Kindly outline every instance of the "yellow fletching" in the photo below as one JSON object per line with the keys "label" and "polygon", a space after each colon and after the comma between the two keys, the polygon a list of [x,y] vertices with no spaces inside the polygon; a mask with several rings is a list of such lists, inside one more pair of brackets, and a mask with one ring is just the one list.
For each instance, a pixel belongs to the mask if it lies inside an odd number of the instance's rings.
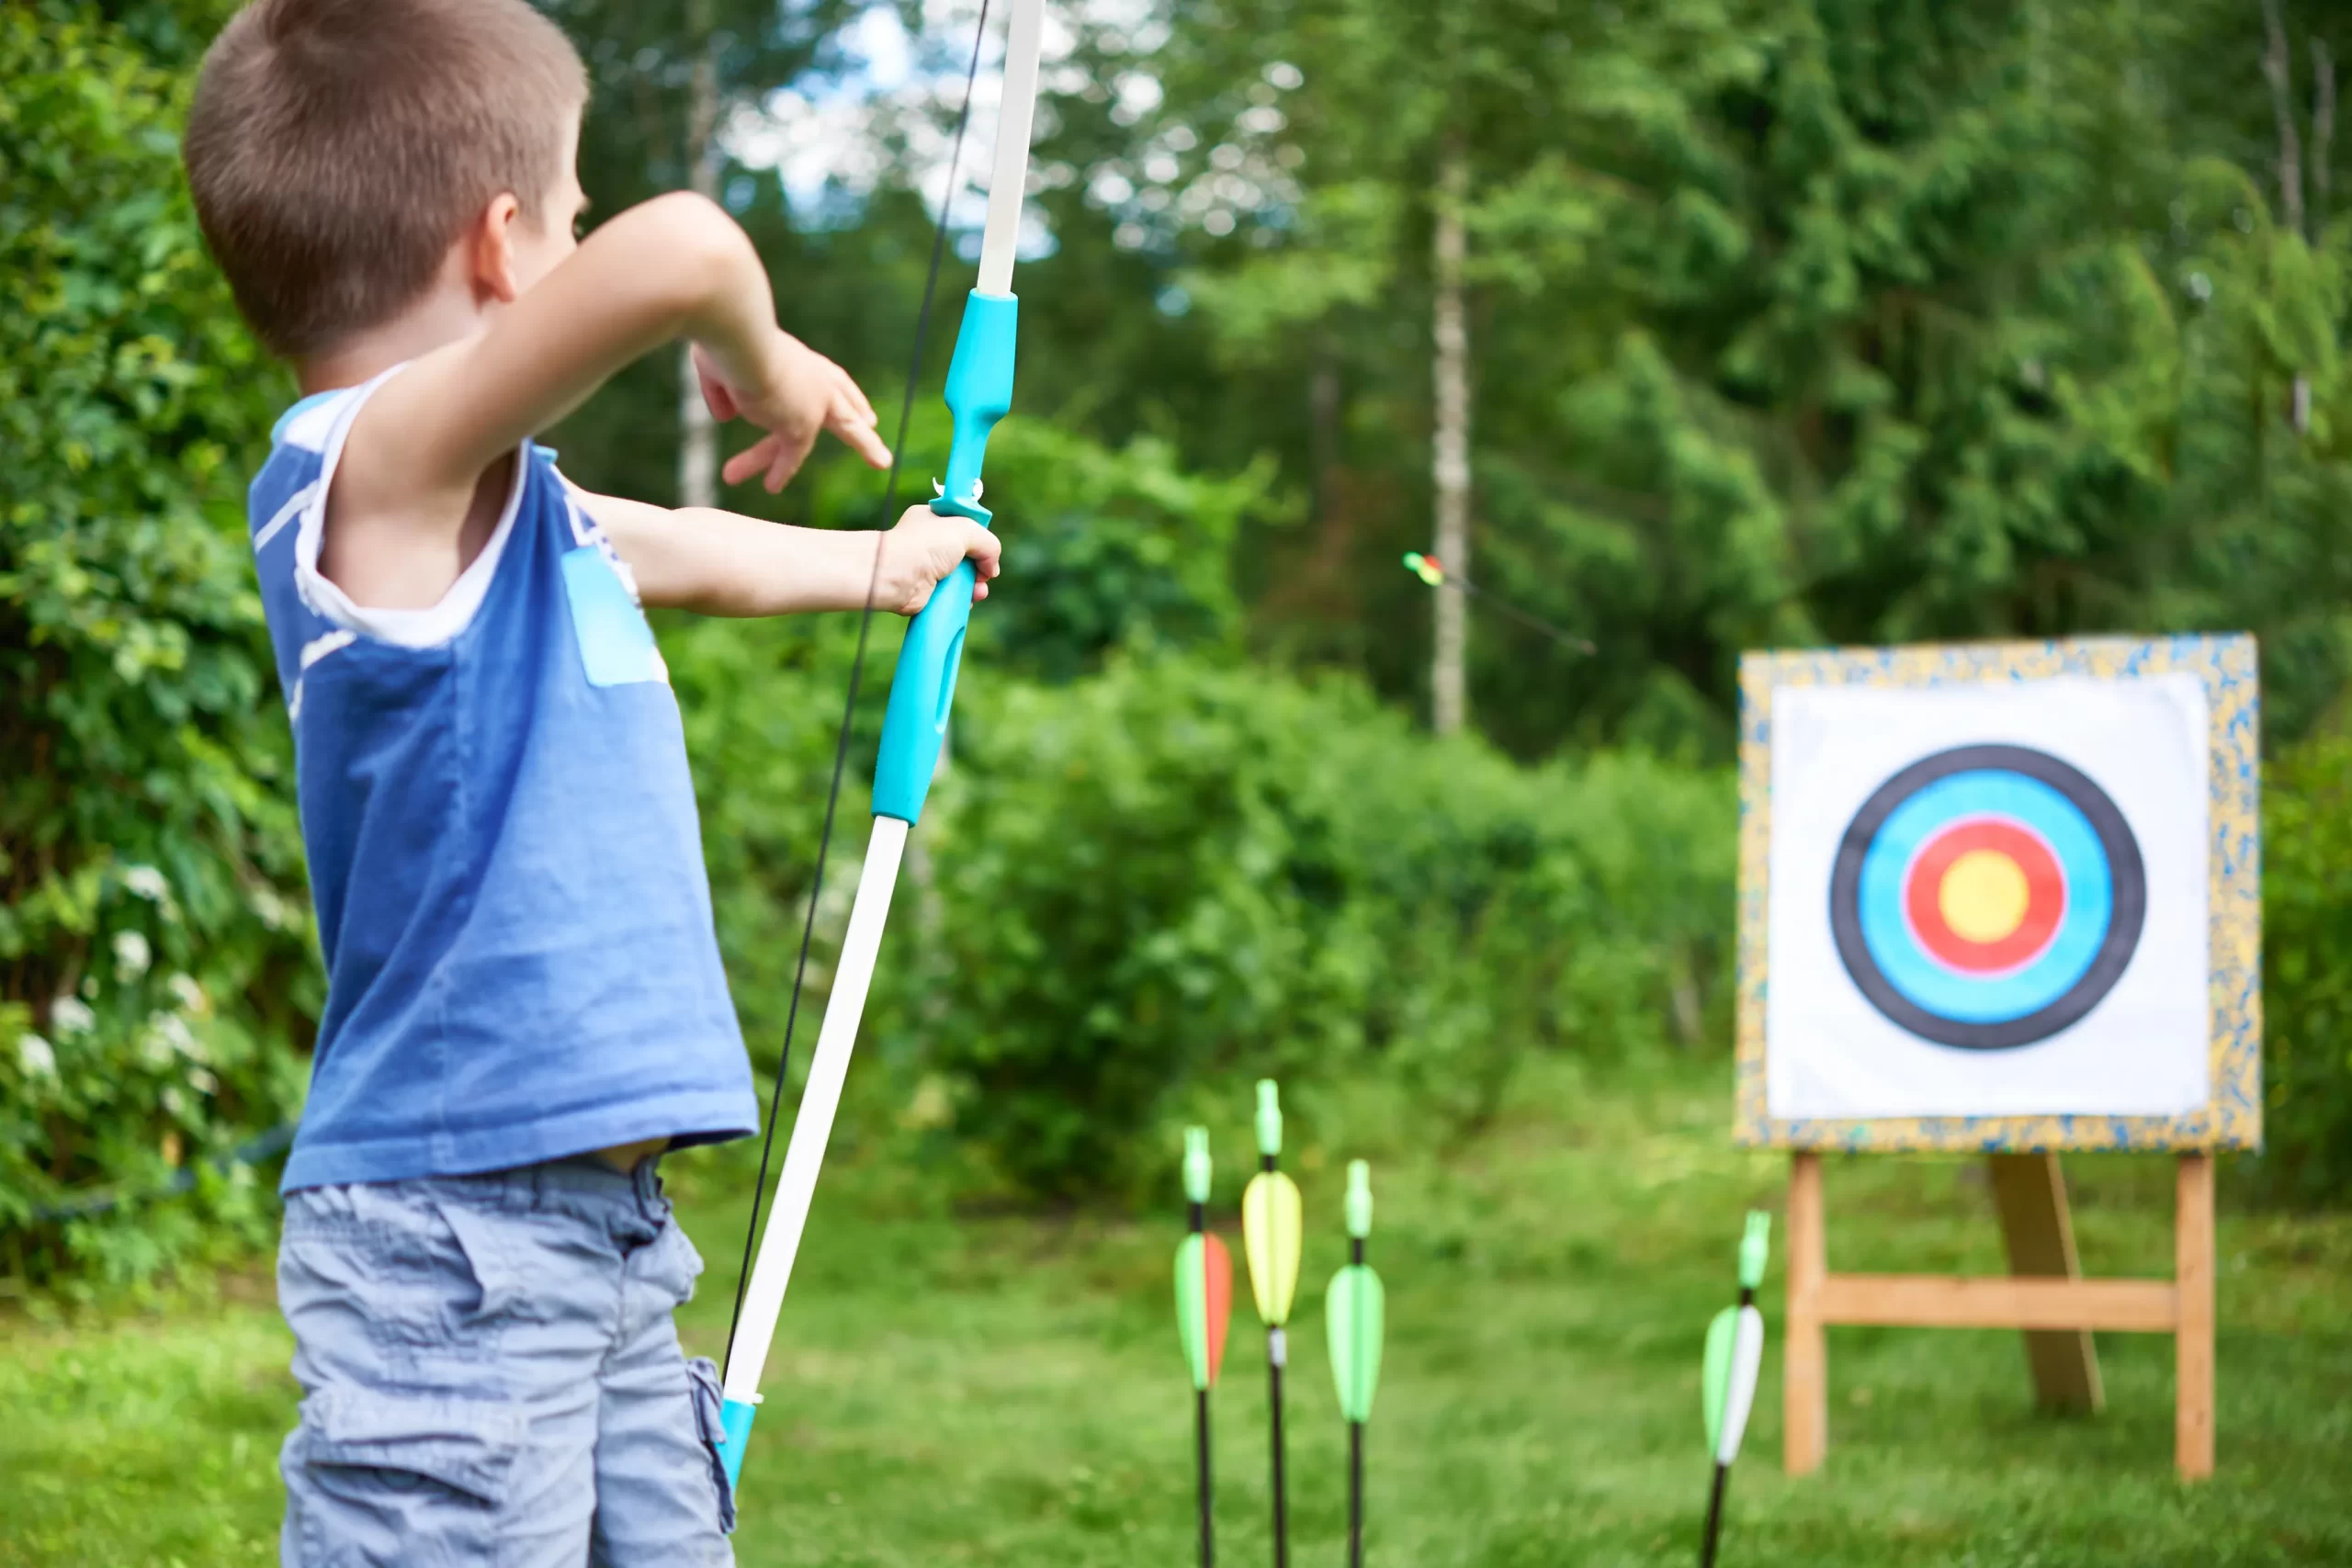
{"label": "yellow fletching", "polygon": [[1289,1316],[1300,1271],[1303,1244],[1303,1206],[1298,1188],[1286,1173],[1261,1172],[1247,1185],[1242,1204],[1245,1252],[1255,1304],[1261,1321],[1270,1325],[1283,1325]]}

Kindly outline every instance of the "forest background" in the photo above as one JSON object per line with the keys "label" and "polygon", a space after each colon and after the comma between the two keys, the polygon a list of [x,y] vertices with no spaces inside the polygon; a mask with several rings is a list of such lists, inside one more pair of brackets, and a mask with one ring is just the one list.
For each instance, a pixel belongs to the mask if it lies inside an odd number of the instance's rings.
{"label": "forest background", "polygon": [[[1672,0],[1421,6],[1400,0],[1093,0],[1056,9],[1032,186],[1018,403],[991,456],[1011,576],[975,625],[948,773],[918,840],[846,1131],[897,1140],[967,1199],[1121,1203],[1170,1179],[1176,1125],[1234,1074],[1280,1073],[1311,1126],[1319,1084],[1378,1074],[1473,1140],[1534,1055],[1729,1055],[1736,656],[1768,645],[2245,629],[2261,637],[2264,686],[2267,1150],[2233,1170],[2242,1201],[2341,1205],[2351,1193],[2352,714],[2352,223],[2333,51],[2352,31],[2310,0]],[[291,383],[251,345],[199,246],[176,159],[189,83],[222,0],[32,0],[0,7],[0,1287],[23,1295],[107,1290],[267,1239],[273,1154],[298,1111],[321,987],[293,815],[290,750],[246,552],[242,490]],[[970,6],[823,0],[548,0],[594,75],[582,173],[598,214],[695,185],[736,212],[767,257],[784,324],[849,366],[887,409],[917,367],[910,482],[937,469],[946,429],[935,398],[975,237],[992,54],[952,200],[947,269],[919,359],[918,307],[975,18]],[[722,939],[756,1063],[775,1073],[855,620],[659,626],[690,732]],[[583,483],[669,501],[707,486],[707,445],[666,355],[624,375],[549,440]],[[882,513],[875,478],[829,455],[779,498],[729,492],[729,503],[796,523],[866,527]],[[1453,570],[1594,646],[1585,654],[1407,575],[1399,553],[1434,547]],[[897,626],[877,622],[851,768],[867,761]],[[832,879],[818,953],[845,913]]]}

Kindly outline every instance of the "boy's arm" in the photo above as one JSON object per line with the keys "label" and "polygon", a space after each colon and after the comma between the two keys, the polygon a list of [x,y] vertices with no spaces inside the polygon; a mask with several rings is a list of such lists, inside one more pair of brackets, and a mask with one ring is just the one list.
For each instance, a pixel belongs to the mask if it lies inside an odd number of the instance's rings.
{"label": "boy's arm", "polygon": [[628,565],[644,604],[727,616],[756,616],[812,611],[862,609],[871,590],[876,609],[908,615],[923,607],[933,586],[968,557],[978,571],[973,599],[983,599],[999,568],[1001,543],[995,535],[964,519],[937,516],[926,507],[911,507],[888,533],[798,528],[713,509],[671,509],[573,489],[575,498],[598,523]]}
{"label": "boy's arm", "polygon": [[[616,371],[664,343],[684,335],[698,344],[742,403],[784,383],[837,368],[778,330],[768,279],[748,235],[713,202],[692,194],[672,194],[633,207],[596,230],[543,279],[500,311],[486,331],[423,355],[379,393],[379,450],[398,451],[417,477],[469,484],[489,464],[576,408]],[[812,444],[823,417],[819,409],[743,408],[757,423],[763,414],[793,427],[777,433]],[[863,455],[886,466],[888,452],[875,439]]]}
{"label": "boy's arm", "polygon": [[[873,429],[871,408],[842,371],[780,331],[775,321],[767,277],[748,236],[718,206],[699,196],[678,194],[645,202],[600,227],[541,281],[501,310],[484,331],[425,353],[380,388],[357,417],[335,480],[336,515],[455,536],[484,470],[585,400],[610,375],[662,344],[682,336],[695,340],[732,395],[736,411],[772,433],[757,448],[775,490],[829,423],[875,464],[887,464],[888,454]],[[735,478],[749,452],[728,466]]]}

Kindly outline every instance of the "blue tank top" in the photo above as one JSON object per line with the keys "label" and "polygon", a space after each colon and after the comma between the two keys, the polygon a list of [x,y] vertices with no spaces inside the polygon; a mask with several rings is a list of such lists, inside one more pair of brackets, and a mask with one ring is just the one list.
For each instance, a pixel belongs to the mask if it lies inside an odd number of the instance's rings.
{"label": "blue tank top", "polygon": [[351,420],[382,378],[304,400],[281,417],[249,501],[254,554],[275,656],[294,732],[300,818],[328,985],[307,1103],[281,1189],[498,1170],[649,1138],[707,1143],[754,1132],[758,1107],[718,953],[679,711],[626,566],[556,472],[552,453],[526,442],[495,532],[479,558],[433,610],[388,612],[356,606],[316,570],[330,480]]}

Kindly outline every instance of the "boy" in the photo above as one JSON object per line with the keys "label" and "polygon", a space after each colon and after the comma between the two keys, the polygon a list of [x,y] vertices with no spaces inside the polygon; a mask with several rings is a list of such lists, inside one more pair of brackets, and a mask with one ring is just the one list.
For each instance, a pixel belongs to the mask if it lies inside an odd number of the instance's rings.
{"label": "boy", "polygon": [[695,1565],[730,1562],[731,1500],[714,1454],[718,1393],[709,1362],[684,1360],[670,1319],[701,1266],[660,1195],[659,1152],[752,1133],[758,1110],[717,949],[678,713],[639,603],[749,615],[878,605],[910,614],[963,558],[995,576],[997,540],[971,524],[912,509],[885,536],[797,531],[715,511],[673,511],[578,491],[531,439],[639,355],[690,338],[713,412],[765,432],[724,474],[779,488],[826,429],[882,467],[872,406],[845,373],[778,330],[755,251],[718,207],[680,194],[622,213],[575,246],[582,199],[572,165],[586,78],[564,37],[520,0],[259,0],[230,22],[204,61],[185,154],[203,231],[254,331],[296,368],[305,395],[280,422],[251,499],[255,561],[296,742],[300,805],[329,986],[306,1114],[287,1169],[279,1287],[306,1399],[284,1450],[286,1564]]}

